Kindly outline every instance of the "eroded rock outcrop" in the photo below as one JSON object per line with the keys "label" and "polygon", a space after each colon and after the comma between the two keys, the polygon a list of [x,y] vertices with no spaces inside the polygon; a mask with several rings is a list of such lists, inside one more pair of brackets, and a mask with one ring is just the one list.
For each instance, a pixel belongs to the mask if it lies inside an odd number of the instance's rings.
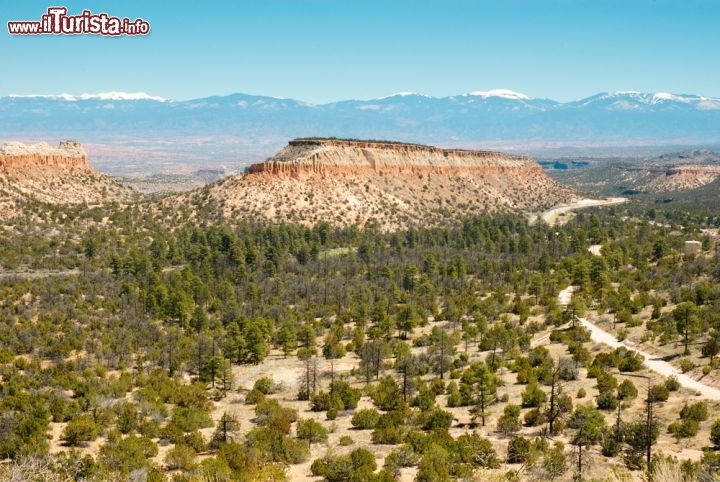
{"label": "eroded rock outcrop", "polygon": [[265,162],[252,165],[249,170],[255,174],[265,173],[274,176],[288,176],[301,179],[316,175],[350,177],[360,177],[367,174],[410,175],[425,173],[431,173],[445,175],[489,175],[493,174],[516,175],[530,175],[543,173],[541,168],[532,158],[509,155],[495,152],[449,149],[413,144],[367,141],[324,139],[296,139],[273,158]]}
{"label": "eroded rock outcrop", "polygon": [[6,220],[32,211],[36,214],[41,213],[45,205],[98,204],[115,201],[122,202],[137,199],[137,193],[113,180],[89,166],[88,157],[82,145],[74,141],[62,141],[56,149],[45,142],[29,145],[16,142],[7,143],[0,148],[0,220]]}
{"label": "eroded rock outcrop", "polygon": [[538,210],[576,199],[575,192],[548,177],[533,159],[492,152],[445,149],[421,145],[386,142],[328,139],[295,139],[269,161],[252,165],[245,175],[234,176],[198,191],[166,199],[167,206],[186,203],[228,219],[247,219],[308,224],[326,221],[336,225],[374,225],[386,230],[400,229],[412,226],[439,226],[457,223],[466,216],[498,212],[514,212]]}
{"label": "eroded rock outcrop", "polygon": [[665,172],[665,176],[660,176],[653,182],[649,183],[650,189],[654,191],[674,191],[692,189],[706,185],[714,181],[720,177],[720,166],[716,165],[679,165],[668,168]]}
{"label": "eroded rock outcrop", "polygon": [[22,169],[45,166],[62,167],[76,169],[89,169],[87,154],[81,144],[75,141],[62,141],[56,149],[44,142],[28,145],[17,142],[8,143],[0,147],[0,169],[7,170]]}

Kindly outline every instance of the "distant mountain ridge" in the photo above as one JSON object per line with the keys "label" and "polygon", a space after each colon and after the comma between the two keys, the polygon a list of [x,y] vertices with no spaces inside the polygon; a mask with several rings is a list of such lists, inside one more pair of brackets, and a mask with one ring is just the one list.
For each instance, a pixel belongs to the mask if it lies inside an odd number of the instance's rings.
{"label": "distant mountain ridge", "polygon": [[[532,146],[633,145],[710,145],[720,143],[720,99],[689,94],[623,92],[598,94],[584,99],[568,102],[533,98],[510,90],[496,89],[440,98],[405,92],[378,99],[341,101],[317,105],[297,100],[241,94],[176,101],[141,93],[114,92],[95,94],[0,97],[0,131],[12,139],[80,138],[103,169],[124,168],[131,159],[145,166],[163,162],[194,163],[201,167],[215,161],[244,166],[270,156],[292,138],[317,136],[383,139],[475,149],[512,149],[517,152],[530,152]],[[141,146],[140,154],[125,152],[127,146]],[[102,145],[105,149],[94,151],[96,145]]]}

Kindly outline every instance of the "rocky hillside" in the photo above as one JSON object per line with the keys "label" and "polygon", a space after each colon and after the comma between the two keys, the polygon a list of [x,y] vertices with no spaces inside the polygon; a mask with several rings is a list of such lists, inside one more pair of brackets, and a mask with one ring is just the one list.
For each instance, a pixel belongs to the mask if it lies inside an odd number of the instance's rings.
{"label": "rocky hillside", "polygon": [[644,159],[610,160],[600,160],[589,162],[587,167],[566,170],[554,169],[548,171],[552,177],[565,184],[595,196],[639,195],[660,196],[666,200],[669,193],[672,198],[685,191],[690,194],[699,188],[711,185],[720,178],[720,154],[707,149],[698,150],[669,153],[655,157]]}
{"label": "rocky hillside", "polygon": [[7,219],[19,215],[28,206],[40,203],[61,204],[99,204],[105,202],[130,200],[136,198],[136,193],[130,189],[119,184],[89,166],[87,156],[81,144],[73,141],[63,141],[56,149],[44,142],[28,146],[17,142],[8,143],[0,147],[0,219]]}
{"label": "rocky hillside", "polygon": [[184,202],[224,218],[235,219],[251,218],[275,222],[295,222],[310,224],[320,221],[328,221],[337,225],[376,224],[384,230],[408,226],[448,224],[462,216],[489,212],[539,210],[574,198],[574,192],[546,176],[534,159],[492,152],[445,149],[422,145],[386,142],[312,138],[293,140],[271,160],[250,166],[247,174],[229,178],[200,190],[166,199],[166,203]]}

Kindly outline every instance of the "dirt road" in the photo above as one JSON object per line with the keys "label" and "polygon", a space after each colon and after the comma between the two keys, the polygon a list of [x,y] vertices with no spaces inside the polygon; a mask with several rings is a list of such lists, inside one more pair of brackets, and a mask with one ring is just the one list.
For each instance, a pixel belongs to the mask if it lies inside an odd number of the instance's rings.
{"label": "dirt road", "polygon": [[[704,384],[685,375],[672,365],[657,357],[640,350],[631,343],[618,341],[615,336],[607,332],[590,321],[586,318],[579,318],[580,323],[591,331],[591,339],[596,342],[605,344],[613,348],[615,348],[623,346],[640,354],[645,359],[644,363],[647,368],[663,376],[668,377],[674,375],[682,386],[697,391],[702,397],[713,400],[720,400],[720,389],[715,388]],[[558,297],[560,305],[567,305],[571,300],[574,287],[570,286],[560,292]]]}
{"label": "dirt road", "polygon": [[[607,205],[619,204],[622,203],[627,202],[627,198],[617,197],[613,197],[602,200],[584,199],[571,204],[554,207],[542,213],[540,217],[544,222],[551,226],[557,223],[563,224],[565,221],[558,218],[563,214],[579,209]],[[533,220],[534,222],[537,218]]]}

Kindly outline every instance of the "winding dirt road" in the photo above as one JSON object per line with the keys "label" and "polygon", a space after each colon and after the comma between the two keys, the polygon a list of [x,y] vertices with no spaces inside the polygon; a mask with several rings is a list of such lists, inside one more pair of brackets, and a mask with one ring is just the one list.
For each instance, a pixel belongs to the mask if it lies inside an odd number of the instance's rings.
{"label": "winding dirt road", "polygon": [[[560,215],[579,209],[607,205],[620,204],[628,201],[628,198],[616,197],[613,197],[599,200],[589,199],[584,199],[567,205],[563,205],[552,208],[542,213],[539,217],[546,223],[551,226],[552,226],[559,222],[564,223],[559,218]],[[537,218],[533,220],[534,222]]]}
{"label": "winding dirt road", "polygon": [[[702,397],[713,400],[720,400],[720,389],[706,385],[680,372],[677,368],[657,357],[640,350],[631,343],[617,340],[614,335],[607,332],[590,321],[586,318],[579,318],[580,323],[585,327],[590,330],[592,340],[598,343],[602,343],[614,348],[623,346],[640,354],[644,359],[644,365],[649,369],[665,377],[675,376],[682,386],[697,391]],[[572,285],[560,292],[558,298],[561,305],[566,306],[570,302],[574,288]]]}

